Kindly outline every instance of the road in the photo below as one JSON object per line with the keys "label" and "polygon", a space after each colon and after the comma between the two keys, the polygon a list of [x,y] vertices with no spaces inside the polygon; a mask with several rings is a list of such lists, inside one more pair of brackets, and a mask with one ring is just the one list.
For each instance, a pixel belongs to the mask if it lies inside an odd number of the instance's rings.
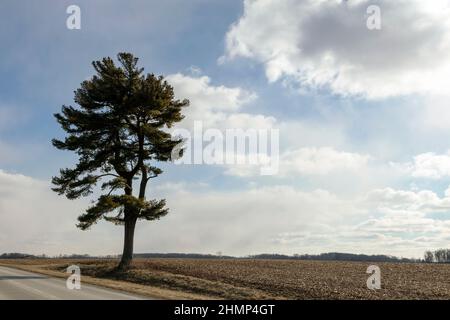
{"label": "road", "polygon": [[91,285],[81,283],[81,290],[69,290],[66,286],[66,280],[10,268],[0,266],[0,300],[140,300],[147,299],[123,292]]}

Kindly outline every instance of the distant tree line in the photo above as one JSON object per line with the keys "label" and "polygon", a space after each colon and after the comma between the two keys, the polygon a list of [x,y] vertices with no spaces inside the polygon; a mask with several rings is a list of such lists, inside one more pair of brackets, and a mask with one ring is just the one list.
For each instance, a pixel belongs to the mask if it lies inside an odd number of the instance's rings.
{"label": "distant tree line", "polygon": [[226,256],[221,254],[212,255],[214,254],[207,254],[187,253],[141,253],[137,254],[134,254],[133,258],[142,258],[146,259],[155,258],[164,258],[181,259],[185,258],[190,259],[215,259],[219,258],[226,259],[236,259],[237,257],[230,256]]}
{"label": "distant tree line", "polygon": [[315,255],[310,255],[306,254],[302,255],[297,254],[293,255],[271,254],[264,254],[250,255],[243,257],[239,257],[224,255],[221,253],[217,253],[216,255],[210,254],[182,253],[143,253],[134,255],[135,258],[179,258],[202,259],[215,259],[219,258],[224,259],[245,259],[268,260],[311,260],[334,261],[360,261],[383,262],[424,262],[420,259],[414,259],[402,258],[385,255],[374,255],[354,254],[333,252],[335,253],[326,253]]}
{"label": "distant tree line", "polygon": [[[158,258],[185,259],[235,259],[276,260],[308,260],[331,261],[360,261],[383,262],[424,262],[424,260],[416,259],[398,258],[398,257],[383,255],[371,255],[342,253],[335,252],[333,253],[325,253],[317,255],[311,255],[307,254],[301,255],[297,254],[293,255],[271,254],[265,254],[251,255],[240,257],[225,255],[221,253],[213,254],[185,253],[140,253],[132,255],[135,258],[147,259]],[[38,255],[34,255],[18,253],[8,253],[0,255],[0,259],[19,259],[32,258],[36,259],[43,258],[74,259],[120,259],[122,255],[93,256],[85,254],[60,255],[54,256]]]}
{"label": "distant tree line", "polygon": [[48,256],[44,254],[39,255],[35,255],[20,253],[4,253],[0,255],[0,259],[111,259],[120,257],[117,255],[97,256],[93,256],[86,254],[80,254],[62,255],[62,254],[55,256]]}
{"label": "distant tree line", "polygon": [[317,255],[301,255],[297,254],[293,255],[271,254],[264,254],[250,255],[243,257],[239,257],[224,255],[222,253],[214,255],[212,254],[178,253],[142,253],[140,254],[135,254],[133,258],[143,258],[147,259],[154,258],[173,258],[206,259],[215,259],[219,258],[224,259],[244,259],[267,260],[311,260],[334,261],[360,261],[383,262],[423,262],[419,259],[410,259],[384,255],[368,255],[360,254],[338,253],[325,253]]}
{"label": "distant tree line", "polygon": [[37,256],[32,255],[28,254],[18,253],[2,253],[4,254],[0,255],[0,259],[23,259],[32,258],[36,258]]}
{"label": "distant tree line", "polygon": [[431,251],[426,251],[424,255],[424,261],[427,263],[450,263],[450,249],[437,249],[439,250]]}
{"label": "distant tree line", "polygon": [[[328,261],[346,261],[369,262],[386,262],[409,263],[450,263],[450,249],[440,249],[433,251],[426,251],[423,259],[419,259],[405,258],[386,255],[375,255],[357,254],[333,252],[314,255],[308,254],[296,254],[292,255],[274,254],[263,254],[251,255],[240,257],[224,255],[220,252],[213,254],[185,253],[138,253],[133,255],[134,258],[148,259],[157,258],[188,259],[235,259],[276,260],[305,260]],[[120,259],[121,255],[93,256],[86,254],[59,255],[55,256],[35,255],[20,253],[5,253],[0,255],[0,259],[40,259],[47,258],[70,259]]]}
{"label": "distant tree line", "polygon": [[257,255],[249,256],[249,258],[256,259],[274,259],[285,260],[289,259],[300,260],[308,260],[331,261],[359,261],[382,262],[421,262],[421,260],[419,259],[401,258],[393,256],[383,255],[376,255],[356,254],[346,253],[332,252],[330,253],[324,253],[316,255],[304,254],[302,255],[296,254],[292,256],[287,255],[273,254],[261,254]]}

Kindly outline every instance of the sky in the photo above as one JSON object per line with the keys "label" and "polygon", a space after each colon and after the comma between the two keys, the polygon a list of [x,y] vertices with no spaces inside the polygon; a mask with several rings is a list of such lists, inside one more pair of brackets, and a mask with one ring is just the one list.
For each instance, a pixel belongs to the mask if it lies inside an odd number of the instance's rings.
{"label": "sky", "polygon": [[[146,196],[153,198],[166,198],[170,213],[159,221],[138,223],[134,252],[186,252],[244,255],[261,253],[312,254],[332,251],[422,257],[424,250],[450,247],[450,90],[450,3],[444,0],[425,1],[415,0],[231,0],[153,1],[79,0],[63,1],[2,0],[0,8],[0,252],[22,252],[51,255],[76,253],[115,254],[122,252],[123,229],[102,220],[87,232],[76,229],[76,219],[89,205],[92,198],[69,200],[52,192],[50,180],[60,169],[75,164],[75,155],[57,150],[51,144],[51,139],[65,136],[53,116],[64,105],[74,105],[73,94],[81,82],[95,74],[90,62],[122,52],[131,52],[140,58],[139,63],[148,72],[163,75],[174,88],[177,97],[190,99],[191,104],[180,127],[191,131],[196,121],[222,132],[229,128],[279,130],[279,162],[278,174],[263,176],[253,167],[245,165],[191,165],[161,164],[166,172],[150,183]],[[66,8],[76,4],[81,10],[81,29],[68,29]],[[379,8],[380,28],[370,29],[366,21],[374,17],[367,10],[372,4]]]}

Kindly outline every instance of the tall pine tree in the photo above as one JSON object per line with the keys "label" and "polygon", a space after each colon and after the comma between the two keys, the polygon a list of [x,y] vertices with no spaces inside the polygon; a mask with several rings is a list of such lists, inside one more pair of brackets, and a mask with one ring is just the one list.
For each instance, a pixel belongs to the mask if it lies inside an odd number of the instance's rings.
{"label": "tall pine tree", "polygon": [[[169,213],[164,200],[146,200],[146,190],[148,181],[162,173],[161,169],[155,166],[155,162],[170,160],[172,149],[182,140],[172,138],[166,129],[183,119],[182,108],[189,105],[189,100],[175,100],[173,88],[162,77],[143,73],[144,69],[137,66],[138,59],[129,53],[118,53],[119,66],[109,57],[93,62],[96,73],[92,78],[81,83],[81,87],[75,91],[74,101],[79,107],[63,106],[61,113],[55,114],[56,119],[67,134],[64,140],[53,139],[52,143],[57,149],[75,151],[79,159],[74,168],[61,169],[59,176],[53,178],[54,191],[70,199],[74,199],[91,194],[94,186],[101,183],[102,196],[79,217],[78,227],[85,230],[102,219],[124,226],[124,244],[122,258],[117,269],[126,270],[132,261],[135,224],[139,220],[156,220]],[[136,179],[138,184],[134,186]]]}

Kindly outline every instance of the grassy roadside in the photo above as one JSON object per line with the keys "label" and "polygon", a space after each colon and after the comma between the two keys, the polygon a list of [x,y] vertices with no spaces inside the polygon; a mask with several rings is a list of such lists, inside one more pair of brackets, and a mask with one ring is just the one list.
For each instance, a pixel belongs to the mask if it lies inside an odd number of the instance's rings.
{"label": "grassy roadside", "polygon": [[[84,275],[82,270],[82,283],[85,283],[122,291],[155,299],[165,299],[172,300],[176,299],[189,300],[199,300],[212,299],[213,297],[206,296],[198,294],[167,289],[155,286],[145,285],[117,279],[99,278],[94,276]],[[80,265],[83,271],[83,267],[80,261],[58,260],[49,260],[0,260],[0,266],[10,267],[25,271],[27,271],[59,278],[67,279],[68,275],[65,271],[68,266],[74,264]]]}

